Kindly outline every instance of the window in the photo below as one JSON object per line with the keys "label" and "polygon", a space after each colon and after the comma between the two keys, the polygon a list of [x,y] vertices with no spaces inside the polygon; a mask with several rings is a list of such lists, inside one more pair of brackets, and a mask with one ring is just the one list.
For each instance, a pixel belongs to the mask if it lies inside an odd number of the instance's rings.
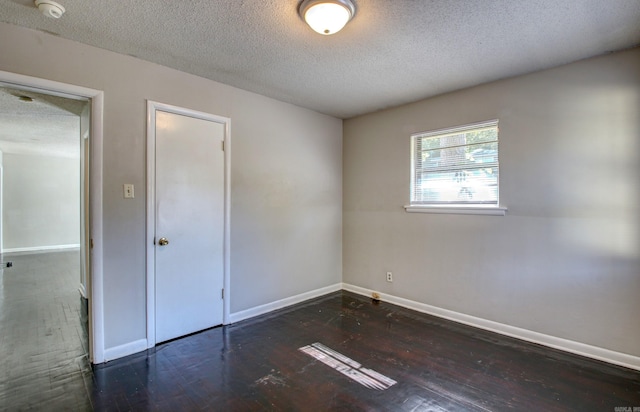
{"label": "window", "polygon": [[412,134],[412,160],[411,203],[407,210],[413,206],[446,209],[502,209],[498,207],[499,203],[498,120],[492,120],[448,129]]}

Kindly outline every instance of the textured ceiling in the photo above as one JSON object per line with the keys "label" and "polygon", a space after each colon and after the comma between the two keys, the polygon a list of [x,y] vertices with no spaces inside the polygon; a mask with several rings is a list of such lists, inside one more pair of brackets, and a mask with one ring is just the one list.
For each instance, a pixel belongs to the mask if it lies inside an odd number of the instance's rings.
{"label": "textured ceiling", "polygon": [[[4,153],[44,155],[60,157],[79,158],[80,144],[80,114],[86,102],[41,94],[25,90],[18,90],[0,86],[0,151]],[[21,96],[30,97],[32,101],[19,100]]]}
{"label": "textured ceiling", "polygon": [[60,20],[52,20],[41,15],[30,0],[0,0],[0,21],[49,32],[63,37],[154,62],[341,118],[346,118],[502,78],[539,70],[640,44],[640,0],[355,0],[357,7],[355,18],[338,35],[319,36],[305,25],[296,13],[299,0],[156,0],[148,1],[100,0],[58,0],[68,10]]}

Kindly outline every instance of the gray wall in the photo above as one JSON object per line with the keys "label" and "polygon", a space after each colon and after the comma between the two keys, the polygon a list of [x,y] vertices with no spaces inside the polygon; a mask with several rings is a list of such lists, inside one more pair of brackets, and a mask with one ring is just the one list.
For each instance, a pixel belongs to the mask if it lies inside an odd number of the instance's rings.
{"label": "gray wall", "polygon": [[[393,109],[344,121],[344,196],[343,279],[347,283],[469,315],[633,355],[640,356],[640,329],[638,325],[640,281],[640,49],[636,49],[456,92]],[[410,156],[410,134],[497,118],[500,122],[500,202],[509,208],[507,217],[422,214],[407,214],[402,207],[409,202]],[[385,271],[394,271],[394,283],[385,282]]]}
{"label": "gray wall", "polygon": [[[145,149],[146,99],[193,109],[231,118],[232,159],[231,180],[231,309],[232,313],[337,283],[341,281],[342,131],[341,120],[164,67],[27,29],[0,23],[0,70],[60,81],[104,91],[104,263],[105,349],[111,348],[145,338]],[[122,186],[126,182],[136,186],[136,199],[123,199]]]}
{"label": "gray wall", "polygon": [[80,233],[79,196],[79,159],[4,153],[3,220],[3,246],[4,250],[72,245],[78,245]]}

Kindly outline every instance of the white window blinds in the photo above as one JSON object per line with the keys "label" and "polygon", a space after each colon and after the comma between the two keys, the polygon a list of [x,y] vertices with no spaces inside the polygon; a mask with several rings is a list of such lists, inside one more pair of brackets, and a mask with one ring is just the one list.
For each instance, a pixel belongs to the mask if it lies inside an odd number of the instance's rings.
{"label": "white window blinds", "polygon": [[412,146],[412,162],[411,205],[465,205],[498,206],[499,182],[498,139],[498,120],[494,120],[452,128],[415,134],[411,136]]}

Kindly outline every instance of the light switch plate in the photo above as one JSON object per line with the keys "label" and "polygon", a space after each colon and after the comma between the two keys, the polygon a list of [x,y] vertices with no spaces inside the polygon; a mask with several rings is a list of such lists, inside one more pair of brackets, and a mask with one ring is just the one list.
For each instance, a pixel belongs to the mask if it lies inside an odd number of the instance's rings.
{"label": "light switch plate", "polygon": [[124,198],[134,198],[134,185],[132,184],[124,184],[123,187],[124,194]]}

